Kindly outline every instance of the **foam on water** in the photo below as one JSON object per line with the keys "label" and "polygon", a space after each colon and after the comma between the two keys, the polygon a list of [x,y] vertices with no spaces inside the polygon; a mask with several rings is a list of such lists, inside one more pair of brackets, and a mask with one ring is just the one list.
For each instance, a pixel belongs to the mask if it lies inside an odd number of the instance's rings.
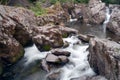
{"label": "foam on water", "polygon": [[[69,60],[70,60],[68,64],[67,64],[61,68],[59,69],[62,71],[60,80],[70,80],[70,79],[79,77],[84,76],[91,76],[95,75],[95,74],[91,68],[90,67],[87,59],[89,58],[87,57],[89,53],[89,52],[85,50],[87,49],[89,45],[87,44],[88,45],[83,45],[79,39],[75,36],[70,36],[72,37],[64,38],[63,40],[68,42],[69,44],[70,45],[66,48],[61,48],[62,50],[71,52],[71,54],[69,58]],[[48,52],[40,52],[35,45],[35,44],[31,47],[25,48],[25,53],[24,57],[26,60],[25,65],[29,65],[31,63],[46,57],[47,53],[50,53],[50,51]]]}
{"label": "foam on water", "polygon": [[61,76],[62,74],[61,79],[62,80],[69,80],[73,78],[76,78],[82,76],[91,76],[95,75],[95,74],[91,68],[90,67],[87,59],[89,58],[87,57],[89,53],[89,52],[85,50],[88,48],[88,45],[75,44],[80,41],[79,40],[79,39],[74,36],[71,37],[64,39],[64,41],[68,41],[70,43],[69,47],[68,47],[64,49],[63,50],[71,52],[71,56],[69,58],[70,62],[61,69],[62,71]]}
{"label": "foam on water", "polygon": [[35,44],[31,47],[29,47],[25,48],[25,53],[24,57],[26,58],[26,62],[25,65],[28,65],[36,60],[38,60],[46,57],[46,56],[48,52],[40,52],[37,48]]}

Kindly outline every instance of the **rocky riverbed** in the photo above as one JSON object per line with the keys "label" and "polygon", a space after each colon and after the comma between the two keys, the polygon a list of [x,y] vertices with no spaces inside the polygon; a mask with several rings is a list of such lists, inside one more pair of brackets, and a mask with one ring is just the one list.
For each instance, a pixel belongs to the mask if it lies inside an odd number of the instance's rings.
{"label": "rocky riverbed", "polygon": [[120,80],[120,69],[119,71],[120,66],[119,61],[120,63],[120,5],[110,4],[107,7],[106,4],[100,0],[90,0],[88,4],[75,4],[70,5],[66,3],[58,7],[57,8],[55,4],[47,8],[49,9],[48,14],[40,16],[36,16],[32,11],[22,7],[15,7],[0,5],[0,80]]}

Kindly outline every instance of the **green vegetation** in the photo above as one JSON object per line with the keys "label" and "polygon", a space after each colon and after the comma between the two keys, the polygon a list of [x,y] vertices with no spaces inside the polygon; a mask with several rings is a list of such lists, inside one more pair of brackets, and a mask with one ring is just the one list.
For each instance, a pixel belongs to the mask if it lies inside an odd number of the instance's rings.
{"label": "green vegetation", "polygon": [[35,14],[37,16],[44,14],[46,14],[46,9],[42,8],[41,3],[42,2],[36,2],[35,5],[30,8]]}
{"label": "green vegetation", "polygon": [[11,0],[0,0],[0,4],[7,5],[7,3]]}

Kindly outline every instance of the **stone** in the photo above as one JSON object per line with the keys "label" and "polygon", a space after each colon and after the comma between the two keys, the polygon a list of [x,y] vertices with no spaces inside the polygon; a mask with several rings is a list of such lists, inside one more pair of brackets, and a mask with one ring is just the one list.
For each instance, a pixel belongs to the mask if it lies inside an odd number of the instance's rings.
{"label": "stone", "polygon": [[51,51],[51,53],[57,56],[61,56],[61,55],[69,57],[71,53],[67,51],[64,51],[60,49],[55,49]]}
{"label": "stone", "polygon": [[107,26],[107,27],[109,30],[110,31],[114,33],[115,35],[120,36],[120,5],[110,5],[109,7],[111,11],[111,17],[109,22]]}
{"label": "stone", "polygon": [[52,54],[48,54],[45,59],[46,59],[47,62],[52,63],[60,63],[60,61],[59,57]]}
{"label": "stone", "polygon": [[48,54],[45,59],[47,59],[45,60],[49,63],[55,64],[53,65],[57,64],[55,65],[60,64],[65,64],[70,61],[69,60],[67,57],[68,56],[57,56],[53,54]]}
{"label": "stone", "polygon": [[60,60],[62,63],[63,64],[65,64],[69,62],[69,59],[65,56],[58,56]]}
{"label": "stone", "polygon": [[98,75],[104,76],[109,80],[119,80],[120,78],[120,44],[117,43],[113,41],[110,41],[106,39],[101,39],[95,38],[93,39],[93,38],[91,39],[89,45],[90,43],[89,52],[90,52],[89,57],[89,61],[90,65],[93,69]]}
{"label": "stone", "polygon": [[44,58],[43,60],[42,58],[41,65],[42,69],[48,72],[50,71],[50,67]]}

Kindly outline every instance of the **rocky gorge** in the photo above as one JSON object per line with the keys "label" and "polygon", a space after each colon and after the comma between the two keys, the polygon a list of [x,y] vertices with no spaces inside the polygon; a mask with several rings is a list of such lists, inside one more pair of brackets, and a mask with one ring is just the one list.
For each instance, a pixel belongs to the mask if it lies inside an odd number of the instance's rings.
{"label": "rocky gorge", "polygon": [[[100,0],[90,0],[88,4],[69,4],[67,3],[62,5],[58,4],[47,7],[48,11],[46,15],[36,16],[33,11],[22,7],[18,7],[10,6],[0,5],[0,80],[120,80],[120,51],[120,5],[113,4],[109,4],[107,7],[106,4]],[[106,15],[108,12],[109,18]],[[76,27],[76,23],[77,25],[79,27]],[[112,34],[112,36],[108,35]]]}

